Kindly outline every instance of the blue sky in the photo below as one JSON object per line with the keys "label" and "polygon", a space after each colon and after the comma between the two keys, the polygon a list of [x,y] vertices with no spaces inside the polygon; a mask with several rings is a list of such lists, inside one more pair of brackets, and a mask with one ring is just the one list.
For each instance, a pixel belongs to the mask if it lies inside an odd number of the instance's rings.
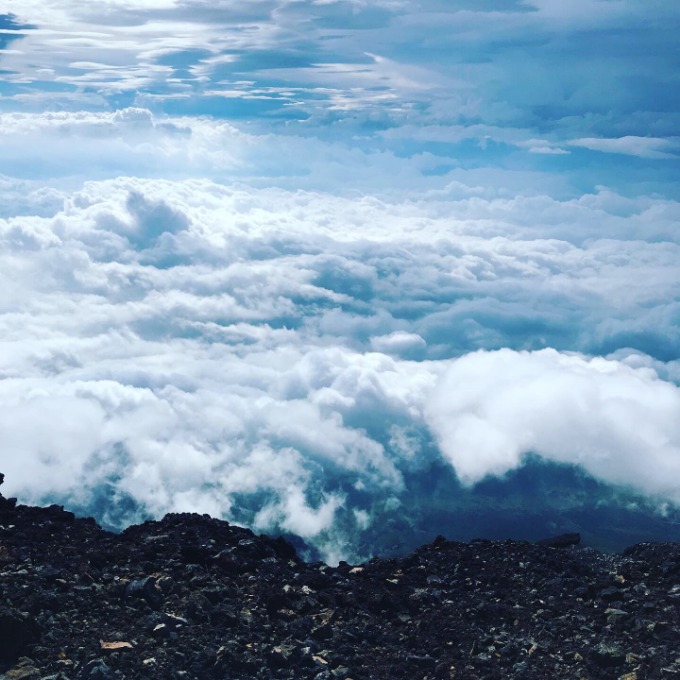
{"label": "blue sky", "polygon": [[5,3],[2,95],[5,111],[104,111],[137,105],[158,114],[204,116],[234,122],[256,133],[319,139],[372,154],[392,154],[420,165],[419,171],[444,176],[486,167],[562,178],[564,192],[584,192],[602,184],[635,192],[672,194],[677,180],[679,88],[677,39],[679,13],[671,1],[583,0],[565,7],[559,2],[315,2],[294,0],[271,2],[141,2],[53,3],[41,1]]}
{"label": "blue sky", "polygon": [[421,0],[103,0],[90,3],[6,0],[0,9],[0,324],[1,332],[0,431],[15,453],[1,465],[16,493],[30,500],[64,499],[113,524],[170,510],[195,509],[301,535],[330,559],[358,553],[359,537],[405,506],[413,477],[443,462],[466,487],[520,469],[530,454],[551,463],[571,465],[616,488],[632,489],[660,509],[680,501],[677,472],[680,465],[680,257],[678,188],[680,177],[680,11],[672,0]]}

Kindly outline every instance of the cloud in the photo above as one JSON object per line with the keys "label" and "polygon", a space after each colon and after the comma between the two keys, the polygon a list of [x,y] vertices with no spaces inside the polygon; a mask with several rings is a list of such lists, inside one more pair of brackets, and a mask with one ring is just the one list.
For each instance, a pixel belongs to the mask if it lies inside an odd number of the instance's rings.
{"label": "cloud", "polygon": [[[573,490],[541,496],[535,507],[579,506],[581,474],[602,480],[595,496],[616,503],[626,485],[652,499],[678,500],[671,480],[677,445],[675,407],[680,364],[677,167],[668,162],[677,152],[677,10],[672,0],[579,0],[569,6],[548,0],[355,1],[279,0],[108,0],[93,6],[66,1],[10,0],[0,23],[12,48],[1,52],[0,204],[0,432],[16,453],[2,470],[22,499],[65,502],[114,526],[171,510],[205,511],[263,530],[295,532],[326,559],[370,555],[376,544],[403,535],[422,537],[432,517],[458,517],[487,498],[494,474],[503,477],[489,507],[502,507],[540,460]],[[653,463],[644,471],[632,445]]]}
{"label": "cloud", "polygon": [[669,139],[649,137],[627,136],[619,138],[611,139],[587,138],[570,140],[569,145],[609,153],[622,154],[653,159],[673,159],[678,157],[679,145],[677,139]]}
{"label": "cloud", "polygon": [[[86,183],[79,191],[62,191],[61,207],[42,216],[21,213],[0,220],[0,335],[0,431],[14,453],[3,465],[11,491],[27,501],[61,500],[118,527],[145,516],[180,510],[207,512],[265,530],[296,532],[330,561],[365,553],[361,541],[402,507],[426,501],[412,491],[443,460],[467,483],[521,467],[527,453],[578,465],[597,478],[677,501],[671,474],[676,456],[677,351],[678,245],[655,240],[665,221],[670,234],[678,205],[659,199],[631,199],[606,191],[564,202],[545,197],[503,199],[463,186],[452,199],[387,201],[376,197],[346,198],[323,193],[222,185],[203,180],[120,179]],[[597,219],[607,239],[593,239],[590,225]],[[611,360],[586,358],[586,354],[617,352]],[[658,472],[643,473],[637,451]],[[461,493],[452,475],[451,503]],[[497,353],[476,350],[509,346]]]}
{"label": "cloud", "polygon": [[24,214],[36,216],[52,216],[62,208],[66,194],[55,186],[46,186],[40,182],[13,178],[0,175],[0,217],[9,217]]}
{"label": "cloud", "polygon": [[680,469],[680,430],[675,416],[680,412],[680,388],[660,380],[652,370],[642,368],[634,369],[615,361],[562,354],[551,350],[524,354],[503,350],[495,353],[478,352],[456,360],[435,390],[427,408],[427,419],[437,437],[441,450],[454,467],[460,479],[470,485],[490,475],[502,475],[522,464],[523,456],[532,453],[560,463],[577,464],[594,476],[607,482],[629,486],[678,501],[680,494],[674,482]]}
{"label": "cloud", "polygon": [[389,354],[399,354],[415,350],[420,350],[426,346],[426,342],[420,335],[403,331],[395,331],[387,335],[378,336],[372,337],[370,341],[371,345],[375,350]]}
{"label": "cloud", "polygon": [[[261,122],[266,129],[289,130],[381,149],[372,137],[375,130],[414,126],[489,126],[499,128],[499,137],[513,140],[515,152],[545,157],[562,155],[569,140],[613,139],[621,137],[667,138],[678,125],[672,122],[677,108],[677,69],[672,57],[678,18],[672,0],[656,0],[653,10],[636,1],[583,0],[568,7],[553,2],[493,3],[456,2],[330,3],[287,1],[274,3],[110,2],[93,12],[76,3],[10,2],[10,10],[30,25],[2,56],[6,76],[3,94],[9,106],[25,110],[84,107],[102,110],[132,105],[153,105],[155,110]],[[470,156],[469,149],[457,148],[449,157]],[[667,151],[647,147],[647,154]]]}

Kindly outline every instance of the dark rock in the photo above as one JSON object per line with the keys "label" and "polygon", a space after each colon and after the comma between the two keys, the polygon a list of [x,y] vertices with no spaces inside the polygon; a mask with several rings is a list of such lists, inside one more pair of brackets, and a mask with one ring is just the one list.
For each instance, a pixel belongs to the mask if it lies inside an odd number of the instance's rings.
{"label": "dark rock", "polygon": [[206,565],[212,556],[210,549],[205,546],[191,545],[181,546],[180,550],[181,558],[185,563],[189,564]]}
{"label": "dark rock", "polygon": [[69,511],[66,511],[62,505],[53,504],[46,508],[45,509],[46,514],[52,521],[61,522],[71,522],[75,520],[75,514]]}
{"label": "dark rock", "polygon": [[17,498],[6,498],[0,495],[0,510],[9,511],[14,510],[16,506],[17,502]]}
{"label": "dark rock", "polygon": [[102,659],[94,659],[85,664],[78,674],[77,676],[78,680],[112,680],[115,678],[115,674],[107,663]]}
{"label": "dark rock", "polygon": [[593,650],[593,658],[597,665],[606,668],[619,666],[623,664],[626,656],[617,645],[603,642],[596,645]]}
{"label": "dark rock", "polygon": [[603,679],[629,677],[659,679],[680,670],[676,657],[680,630],[679,545],[642,543],[621,555],[603,555],[558,537],[538,545],[523,541],[454,543],[441,537],[404,558],[372,559],[362,565],[303,563],[286,540],[267,538],[203,515],[177,514],[129,528],[118,535],[103,531],[92,521],[77,519],[60,507],[38,508],[16,505],[0,533],[0,672],[15,674],[18,680],[113,680],[167,678],[219,680],[263,680],[268,678],[382,680],[409,678],[484,680],[543,680],[554,677]]}
{"label": "dark rock", "polygon": [[33,618],[18,611],[4,607],[0,609],[0,662],[14,662],[22,655],[28,651],[29,646],[38,641],[38,626]]}
{"label": "dark rock", "polygon": [[208,622],[210,618],[211,605],[207,597],[200,593],[193,593],[188,597],[186,608],[187,615],[193,622],[200,623]]}
{"label": "dark rock", "polygon": [[40,680],[42,675],[40,671],[31,659],[25,657],[20,659],[16,666],[6,671],[2,676],[2,680]]}
{"label": "dark rock", "polygon": [[277,557],[286,560],[297,560],[298,558],[297,553],[293,545],[282,537],[279,537],[275,539],[270,539],[269,543]]}
{"label": "dark rock", "polygon": [[159,587],[156,578],[148,576],[142,579],[135,580],[128,583],[125,589],[125,593],[127,597],[144,599],[153,609],[158,609],[163,604],[164,598],[163,593]]}
{"label": "dark rock", "polygon": [[624,593],[619,589],[615,587],[610,587],[602,590],[599,594],[599,598],[605,602],[612,602],[621,601],[625,599]]}

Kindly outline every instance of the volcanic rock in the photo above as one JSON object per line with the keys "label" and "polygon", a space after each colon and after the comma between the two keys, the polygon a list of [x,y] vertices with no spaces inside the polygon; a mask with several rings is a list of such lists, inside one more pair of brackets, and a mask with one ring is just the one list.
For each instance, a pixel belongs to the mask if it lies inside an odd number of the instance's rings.
{"label": "volcanic rock", "polygon": [[38,640],[38,627],[35,621],[30,615],[12,607],[0,607],[0,661],[11,662],[19,658],[24,652],[28,651],[29,646]]}
{"label": "volcanic rock", "polygon": [[620,555],[604,555],[563,537],[541,542],[476,540],[465,544],[440,537],[407,556],[334,566],[300,561],[291,545],[200,514],[172,514],[113,534],[100,529],[93,520],[77,518],[61,507],[38,508],[0,502],[0,680],[132,680],[177,678],[239,680],[279,678],[369,680],[410,678],[471,680],[567,678],[653,680],[680,674],[677,643],[680,638],[680,545],[640,543]]}

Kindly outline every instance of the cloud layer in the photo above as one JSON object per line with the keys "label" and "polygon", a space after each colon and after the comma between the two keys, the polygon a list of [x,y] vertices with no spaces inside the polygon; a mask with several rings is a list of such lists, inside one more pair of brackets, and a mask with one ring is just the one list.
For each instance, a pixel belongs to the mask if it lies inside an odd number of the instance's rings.
{"label": "cloud layer", "polygon": [[[646,236],[645,210],[661,211],[649,198],[637,202],[606,194],[562,202],[544,197],[523,201],[481,197],[401,203],[278,189],[233,188],[200,180],[167,181],[128,178],[90,183],[65,197],[64,207],[49,216],[17,215],[0,221],[2,276],[0,430],[9,455],[2,465],[14,492],[29,500],[67,498],[115,525],[177,509],[207,512],[266,529],[300,534],[329,560],[356,554],[360,536],[410,494],[410,480],[439,459],[449,463],[464,483],[517,469],[529,452],[555,462],[576,464],[597,478],[671,501],[679,500],[674,480],[680,447],[677,338],[678,248],[674,243],[649,240],[613,240],[614,231]],[[577,238],[579,226],[598,217],[607,239]],[[616,353],[612,359],[588,359],[574,353]]]}
{"label": "cloud layer", "polygon": [[[4,77],[0,86],[6,110],[40,113],[47,111],[109,112],[132,106],[152,109],[156,114],[209,117],[243,124],[261,132],[332,142],[339,154],[385,153],[409,159],[430,174],[489,167],[564,175],[576,190],[603,185],[644,193],[652,182],[656,193],[671,196],[678,179],[678,60],[675,48],[680,19],[675,0],[656,0],[653,4],[630,0],[584,0],[561,9],[553,2],[483,2],[374,2],[295,0],[205,3],[199,0],[152,2],[112,0],[90,12],[82,3],[10,0],[0,22],[6,44],[0,56]],[[384,186],[390,174],[380,173]]]}
{"label": "cloud layer", "polygon": [[[473,519],[491,512],[498,527],[512,515],[602,501],[619,507],[676,508],[680,363],[679,141],[677,39],[680,17],[675,0],[449,0],[219,0],[108,0],[93,7],[68,0],[7,0],[0,18],[0,344],[0,467],[23,500],[62,501],[115,526],[173,509],[210,512],[257,528],[295,533],[328,560],[366,555],[398,534],[420,537],[454,517]],[[547,489],[519,501],[537,464]]]}

